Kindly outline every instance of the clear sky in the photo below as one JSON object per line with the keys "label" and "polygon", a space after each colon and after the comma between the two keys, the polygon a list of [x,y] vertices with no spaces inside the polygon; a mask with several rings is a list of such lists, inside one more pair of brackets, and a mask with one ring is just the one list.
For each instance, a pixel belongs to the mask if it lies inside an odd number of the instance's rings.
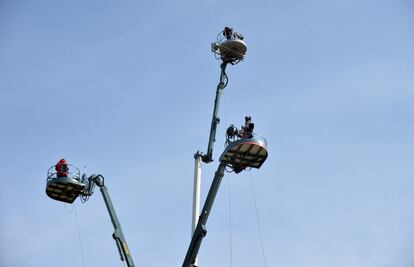
{"label": "clear sky", "polygon": [[245,62],[228,68],[229,83],[223,95],[213,163],[203,166],[203,199],[206,194],[224,147],[224,132],[229,124],[241,125],[245,115],[251,115],[256,125],[256,131],[267,138],[270,156],[260,170],[225,175],[207,226],[208,232],[200,251],[200,266],[264,266],[252,189],[254,185],[266,266],[283,267],[352,267],[414,266],[414,228],[414,4],[411,0],[261,1],[23,1],[1,0],[0,8],[0,163],[2,190],[0,196],[0,265],[17,267],[122,266],[112,236],[112,225],[98,190],[87,203],[64,204],[46,197],[45,186],[47,169],[63,157],[89,174],[101,173],[104,177],[137,266],[181,266],[190,238],[193,172],[193,155],[197,150],[206,151],[215,91],[219,76],[219,63],[210,52],[210,44],[225,25],[243,33],[249,50]]}

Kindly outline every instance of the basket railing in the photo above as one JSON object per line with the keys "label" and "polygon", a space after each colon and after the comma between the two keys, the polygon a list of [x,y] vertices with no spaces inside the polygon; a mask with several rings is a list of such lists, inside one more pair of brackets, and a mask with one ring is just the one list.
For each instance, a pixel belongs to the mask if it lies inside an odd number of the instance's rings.
{"label": "basket railing", "polygon": [[[64,177],[66,177],[80,181],[81,179],[80,171],[79,170],[76,166],[69,164],[67,164],[68,167],[67,176]],[[55,164],[48,169],[47,176],[47,183],[53,180],[58,178],[57,172],[55,168],[56,166]]]}

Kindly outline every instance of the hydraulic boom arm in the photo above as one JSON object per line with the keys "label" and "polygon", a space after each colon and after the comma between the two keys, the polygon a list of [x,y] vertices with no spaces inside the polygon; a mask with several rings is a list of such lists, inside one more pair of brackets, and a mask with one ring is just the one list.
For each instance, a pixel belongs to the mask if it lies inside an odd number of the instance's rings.
{"label": "hydraulic boom arm", "polygon": [[221,69],[220,81],[217,87],[215,99],[213,115],[211,124],[209,140],[207,151],[207,154],[203,155],[202,158],[203,162],[208,163],[213,161],[212,157],[217,127],[220,121],[218,117],[218,111],[220,102],[220,98],[223,90],[226,86],[228,81],[228,78],[225,72],[228,63],[223,61],[224,62],[220,65]]}
{"label": "hydraulic boom arm", "polygon": [[221,182],[224,175],[226,164],[222,163],[221,162],[215,174],[215,175],[200,216],[196,227],[184,261],[182,267],[188,267],[195,262],[201,243],[207,232],[206,225],[208,218]]}
{"label": "hydraulic boom arm", "polygon": [[126,261],[127,267],[133,267],[135,266],[130,252],[125,238],[122,231],[120,223],[117,216],[110,197],[107,188],[104,184],[104,180],[102,175],[92,175],[89,179],[89,194],[93,193],[93,185],[95,184],[99,187],[109,214],[115,231],[112,235],[115,241],[122,261]]}

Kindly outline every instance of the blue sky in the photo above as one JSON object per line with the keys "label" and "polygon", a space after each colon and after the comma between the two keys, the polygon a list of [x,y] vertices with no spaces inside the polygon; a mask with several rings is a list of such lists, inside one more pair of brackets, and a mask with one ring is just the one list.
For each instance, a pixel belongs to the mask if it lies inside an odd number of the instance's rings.
{"label": "blue sky", "polygon": [[[260,246],[251,181],[254,185],[267,266],[305,267],[344,266],[412,266],[414,239],[414,109],[412,104],[414,100],[414,4],[409,0],[378,1],[101,1],[0,1],[0,165],[3,188],[0,198],[0,266],[82,266],[81,243],[86,266],[122,266],[112,237],[112,226],[99,191],[85,204],[66,205],[49,199],[44,192],[47,169],[63,156],[89,174],[100,173],[104,176],[137,266],[181,266],[190,238],[193,167],[193,155],[197,150],[206,151],[215,91],[219,76],[219,64],[210,52],[210,44],[224,26],[231,26],[245,35],[249,55],[244,62],[228,68],[229,84],[223,95],[213,163],[203,166],[203,196],[205,196],[224,147],[224,131],[229,124],[241,125],[245,115],[251,115],[256,125],[256,131],[266,137],[269,145],[269,157],[260,170],[225,176],[207,226],[208,232],[200,251],[200,266],[230,266],[230,242],[232,249],[233,266],[264,266]],[[80,243],[76,221],[76,213],[79,219]]]}

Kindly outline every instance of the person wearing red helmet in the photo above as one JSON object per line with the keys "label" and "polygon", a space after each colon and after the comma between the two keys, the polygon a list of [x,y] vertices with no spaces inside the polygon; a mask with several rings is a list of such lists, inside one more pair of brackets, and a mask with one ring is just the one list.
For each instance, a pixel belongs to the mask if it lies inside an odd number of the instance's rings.
{"label": "person wearing red helmet", "polygon": [[68,177],[69,169],[67,161],[64,159],[60,159],[62,160],[59,160],[55,167],[56,173],[57,173],[57,177]]}

